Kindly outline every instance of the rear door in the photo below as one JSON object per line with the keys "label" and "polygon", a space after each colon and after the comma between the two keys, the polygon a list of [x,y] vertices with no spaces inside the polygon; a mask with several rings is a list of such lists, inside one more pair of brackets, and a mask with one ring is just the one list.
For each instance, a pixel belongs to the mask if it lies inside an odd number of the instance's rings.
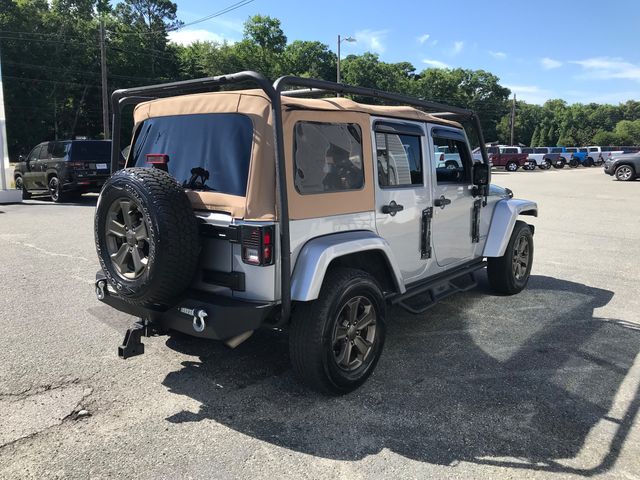
{"label": "rear door", "polygon": [[475,245],[472,239],[474,200],[472,193],[473,186],[471,182],[472,160],[465,133],[461,130],[449,127],[429,125],[429,140],[433,145],[433,150],[446,145],[449,151],[458,155],[461,167],[455,169],[447,168],[440,168],[433,162],[431,166],[432,175],[433,203],[432,237],[437,263],[440,267],[447,267],[471,259],[475,249]]}
{"label": "rear door", "polygon": [[429,157],[426,152],[435,150],[429,150],[424,123],[397,121],[386,119],[373,119],[373,145],[376,161],[376,227],[380,236],[386,240],[390,245],[405,282],[409,283],[420,279],[429,264],[429,240],[422,228],[423,222],[423,211],[431,206],[431,195],[428,186],[429,177],[424,167]]}

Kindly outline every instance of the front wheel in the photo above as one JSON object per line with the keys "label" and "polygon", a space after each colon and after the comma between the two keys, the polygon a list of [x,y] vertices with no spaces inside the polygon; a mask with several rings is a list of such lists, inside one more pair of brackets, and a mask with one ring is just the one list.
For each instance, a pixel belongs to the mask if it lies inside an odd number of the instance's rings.
{"label": "front wheel", "polygon": [[620,165],[615,171],[615,176],[617,180],[622,181],[632,181],[635,177],[635,172],[633,168],[629,165]]}
{"label": "front wheel", "polygon": [[533,261],[534,246],[533,243],[533,236],[529,225],[522,221],[516,221],[509,243],[503,256],[499,257],[488,258],[487,263],[487,271],[489,282],[493,290],[500,294],[511,295],[521,292],[528,282]]}
{"label": "front wheel", "polygon": [[362,385],[373,371],[382,352],[385,336],[385,304],[383,294],[375,279],[365,272],[356,269],[338,268],[326,275],[318,300],[295,305],[290,331],[290,355],[295,375],[313,389],[325,394],[342,394],[350,392]]}
{"label": "front wheel", "polygon": [[547,159],[548,160],[544,160],[544,163],[540,165],[539,166],[540,170],[541,169],[547,170],[550,169],[552,165],[551,161]]}

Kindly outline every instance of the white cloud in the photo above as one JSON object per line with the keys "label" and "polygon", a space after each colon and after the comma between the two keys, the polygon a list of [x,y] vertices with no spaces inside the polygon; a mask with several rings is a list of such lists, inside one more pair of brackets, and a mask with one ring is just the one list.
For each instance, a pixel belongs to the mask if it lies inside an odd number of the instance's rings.
{"label": "white cloud", "polygon": [[417,39],[420,44],[424,44],[430,37],[430,34],[424,34],[417,38]]}
{"label": "white cloud", "polygon": [[192,29],[194,30],[185,29],[170,32],[168,33],[169,41],[171,42],[183,45],[188,45],[197,41],[209,41],[221,43],[226,40],[232,42],[228,39],[224,38],[219,34],[203,29]]}
{"label": "white cloud", "polygon": [[453,45],[453,47],[450,51],[450,54],[454,56],[457,55],[462,52],[462,51],[464,47],[464,42],[462,41],[455,41]]}
{"label": "white cloud", "polygon": [[542,88],[534,85],[504,85],[505,87],[510,89],[516,95],[519,100],[523,100],[529,103],[542,104],[547,100],[551,98],[558,98],[553,96],[551,91]]}
{"label": "white cloud", "polygon": [[625,61],[621,58],[617,57],[596,57],[592,58],[570,62],[582,66],[588,77],[595,79],[623,79],[640,81],[640,65],[635,64]]}
{"label": "white cloud", "polygon": [[355,37],[358,44],[366,50],[373,52],[382,53],[386,50],[386,47],[384,41],[388,33],[388,30],[381,30],[375,31],[366,29],[355,32]]}
{"label": "white cloud", "polygon": [[548,70],[554,69],[558,68],[562,66],[562,62],[546,57],[545,57],[540,60],[540,63],[543,69]]}
{"label": "white cloud", "polygon": [[437,60],[431,59],[426,59],[422,60],[422,62],[430,67],[434,68],[438,68],[447,69],[452,68],[451,66],[443,62]]}
{"label": "white cloud", "polygon": [[488,53],[493,57],[500,60],[505,59],[507,56],[507,54],[503,52],[499,51],[489,51]]}

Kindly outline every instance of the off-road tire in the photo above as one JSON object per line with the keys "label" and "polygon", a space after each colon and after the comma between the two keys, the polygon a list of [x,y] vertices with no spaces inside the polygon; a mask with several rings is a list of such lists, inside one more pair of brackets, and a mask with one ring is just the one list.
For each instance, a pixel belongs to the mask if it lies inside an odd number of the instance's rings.
{"label": "off-road tire", "polygon": [[[310,302],[302,302],[294,306],[289,336],[290,356],[295,375],[310,388],[327,395],[338,395],[350,392],[362,385],[374,370],[382,351],[385,337],[385,303],[381,288],[372,276],[360,270],[347,268],[337,268],[327,273],[318,300]],[[375,311],[375,334],[369,354],[359,367],[352,371],[347,371],[340,367],[334,351],[334,335],[336,326],[340,320],[339,315],[348,302],[359,297],[365,297]]]}
{"label": "off-road tire", "polygon": [[519,167],[518,163],[514,161],[509,161],[505,166],[505,170],[510,171],[508,172],[513,172],[517,171]]}
{"label": "off-road tire", "polygon": [[590,157],[586,159],[584,163],[584,166],[589,167],[591,167],[595,165],[595,163],[592,158],[591,159]]}
{"label": "off-road tire", "polygon": [[[518,293],[523,290],[528,282],[533,261],[534,248],[533,237],[530,227],[524,221],[516,221],[512,234],[504,254],[502,257],[489,257],[487,260],[487,272],[490,285],[495,292],[506,295],[512,295]],[[515,249],[521,237],[525,237],[528,247],[528,262],[524,274],[521,278],[517,278],[514,272],[514,255],[516,255]]]}
{"label": "off-road tire", "polygon": [[[196,272],[200,250],[198,224],[190,203],[183,189],[174,178],[162,170],[149,168],[132,168],[119,171],[109,178],[102,189],[97,206],[94,225],[95,240],[98,257],[103,271],[109,282],[122,298],[129,303],[160,309],[170,306],[190,285]],[[146,266],[137,278],[125,278],[109,255],[107,236],[107,219],[113,206],[122,201],[131,203],[139,216],[140,223],[144,222],[146,226]]]}
{"label": "off-road tire", "polygon": [[563,159],[560,160],[560,165],[556,164],[558,163],[556,162],[553,163],[554,168],[558,169],[562,169],[565,167],[566,163],[567,162]]}
{"label": "off-road tire", "polygon": [[544,162],[540,165],[539,166],[540,169],[546,170],[550,169],[552,165],[551,161],[547,159],[548,160],[544,160]]}
{"label": "off-road tire", "polygon": [[631,165],[625,165],[621,165],[616,168],[614,175],[618,181],[632,181],[636,178],[636,173],[634,169]]}
{"label": "off-road tire", "polygon": [[580,164],[580,162],[579,161],[575,159],[571,159],[569,162],[570,169],[571,168],[577,168]]}

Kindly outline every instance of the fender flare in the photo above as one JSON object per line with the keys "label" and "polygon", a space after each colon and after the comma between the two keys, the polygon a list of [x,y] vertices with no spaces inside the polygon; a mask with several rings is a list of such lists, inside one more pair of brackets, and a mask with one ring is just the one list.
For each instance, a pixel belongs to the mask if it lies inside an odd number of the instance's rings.
{"label": "fender flare", "polygon": [[538,207],[536,203],[532,201],[516,199],[502,199],[496,203],[493,214],[483,253],[484,257],[500,257],[504,255],[505,251],[518,216],[523,215],[538,216]]}
{"label": "fender flare", "polygon": [[326,235],[309,240],[302,248],[298,255],[292,275],[292,286],[291,299],[297,301],[309,301],[317,299],[327,270],[332,261],[337,258],[354,253],[375,250],[380,251],[386,260],[398,292],[403,294],[406,290],[401,273],[396,263],[390,245],[382,238],[370,231],[353,231]]}

